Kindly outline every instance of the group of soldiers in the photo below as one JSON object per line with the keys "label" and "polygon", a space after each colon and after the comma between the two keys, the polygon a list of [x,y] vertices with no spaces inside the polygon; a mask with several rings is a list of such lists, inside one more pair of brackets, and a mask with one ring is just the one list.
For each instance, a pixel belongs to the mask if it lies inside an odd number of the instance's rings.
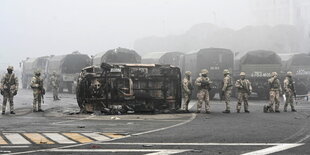
{"label": "group of soldiers", "polygon": [[[8,66],[7,71],[7,72],[2,78],[0,82],[0,87],[1,95],[3,95],[2,114],[3,115],[5,114],[7,101],[9,101],[10,105],[10,114],[15,114],[14,110],[14,106],[13,97],[17,95],[19,84],[17,76],[13,73],[14,68],[12,67],[14,66]],[[45,94],[45,90],[43,86],[43,79],[41,76],[41,72],[38,70],[34,72],[34,75],[31,80],[30,87],[32,88],[34,97],[33,100],[33,112],[44,112],[41,107],[41,103],[43,102],[44,103],[43,97]],[[59,100],[58,93],[59,85],[59,81],[55,71],[49,80],[53,91],[53,97],[54,101]]]}
{"label": "group of soldiers", "polygon": [[[231,97],[233,86],[237,89],[238,93],[237,97],[238,99],[236,109],[237,113],[240,113],[243,102],[245,113],[250,113],[249,108],[248,99],[252,92],[252,88],[251,83],[246,77],[245,71],[240,73],[240,79],[236,80],[235,84],[233,85],[232,78],[228,69],[225,69],[223,72],[224,76],[222,84],[221,93],[221,98],[225,100],[226,108],[222,113],[230,113],[230,105]],[[286,99],[284,107],[284,112],[287,112],[287,108],[288,104],[290,104],[292,112],[296,112],[295,108],[293,104],[294,100],[294,94],[296,97],[296,94],[294,86],[294,82],[292,78],[292,72],[287,72],[284,82],[284,91],[283,93],[280,81],[276,72],[272,72],[272,78],[268,79],[270,100],[269,104],[264,106],[264,112],[279,112],[280,97],[284,92]],[[202,103],[205,102],[205,110],[207,114],[211,113],[209,101],[209,94],[211,87],[212,82],[208,76],[208,69],[202,69],[200,74],[194,83],[198,90],[197,97],[197,108],[196,113],[202,112]],[[192,83],[191,75],[191,71],[186,71],[185,76],[182,82],[182,86],[184,94],[184,100],[183,109],[189,113],[188,107],[192,94],[194,87]],[[273,110],[273,106],[275,106],[275,110]]]}

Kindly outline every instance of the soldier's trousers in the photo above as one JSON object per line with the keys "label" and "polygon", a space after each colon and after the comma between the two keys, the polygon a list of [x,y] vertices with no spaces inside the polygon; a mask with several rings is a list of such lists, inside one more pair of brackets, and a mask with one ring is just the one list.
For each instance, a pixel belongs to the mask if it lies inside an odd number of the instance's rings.
{"label": "soldier's trousers", "polygon": [[184,93],[184,105],[183,109],[188,110],[188,105],[191,99],[191,93]]}
{"label": "soldier's trousers", "polygon": [[57,99],[58,99],[58,88],[56,87],[52,87],[53,96],[54,100]]}
{"label": "soldier's trousers", "polygon": [[36,112],[37,108],[37,106],[39,111],[41,108],[41,99],[42,97],[40,91],[36,90],[34,90],[33,93],[34,98],[33,101],[33,110],[35,110]]}
{"label": "soldier's trousers", "polygon": [[224,93],[224,97],[226,105],[226,110],[230,110],[230,106],[231,96],[231,90],[226,90]]}
{"label": "soldier's trousers", "polygon": [[272,90],[269,92],[270,98],[269,108],[272,112],[273,110],[273,105],[275,105],[275,110],[277,111],[279,110],[280,98],[280,92],[277,90]]}
{"label": "soldier's trousers", "polygon": [[4,91],[3,98],[3,100],[2,111],[6,111],[6,105],[8,100],[9,100],[10,106],[10,110],[11,112],[14,111],[14,107],[13,98],[14,96],[12,92],[10,91]]}
{"label": "soldier's trousers", "polygon": [[209,93],[207,89],[201,89],[197,94],[198,101],[197,106],[197,111],[201,111],[202,103],[205,102],[205,107],[206,111],[210,112],[209,97]]}
{"label": "soldier's trousers", "polygon": [[238,97],[237,110],[240,110],[241,108],[242,102],[244,105],[244,109],[245,111],[248,110],[248,97],[249,97],[248,93],[244,92],[238,92]]}
{"label": "soldier's trousers", "polygon": [[285,93],[286,101],[285,100],[284,110],[288,110],[287,109],[288,104],[290,104],[292,111],[294,108],[293,102],[294,102],[293,96],[293,92],[291,91],[289,91]]}

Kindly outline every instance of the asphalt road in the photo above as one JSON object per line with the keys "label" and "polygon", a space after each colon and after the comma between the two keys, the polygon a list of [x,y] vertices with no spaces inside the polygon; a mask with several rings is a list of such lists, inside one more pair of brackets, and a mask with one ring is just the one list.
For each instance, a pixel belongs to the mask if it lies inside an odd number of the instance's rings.
{"label": "asphalt road", "polygon": [[[310,103],[305,101],[299,101],[296,108],[299,112],[263,113],[262,110],[263,106],[267,101],[250,100],[250,109],[251,113],[236,113],[235,109],[236,101],[232,101],[231,105],[232,109],[232,113],[228,114],[223,114],[225,103],[218,101],[211,101],[211,114],[198,114],[192,113],[170,114],[158,114],[154,115],[150,114],[139,115],[135,114],[125,115],[95,115],[75,114],[78,110],[74,95],[70,94],[61,94],[61,101],[52,102],[51,94],[47,93],[43,107],[46,112],[36,113],[32,113],[32,92],[28,90],[21,90],[15,99],[15,103],[16,115],[7,114],[0,116],[0,154],[116,154],[147,154],[151,155],[160,154],[285,154],[289,155],[294,154],[310,154]],[[196,100],[191,103],[191,111],[196,111],[195,106]],[[283,101],[280,108],[283,109]]]}

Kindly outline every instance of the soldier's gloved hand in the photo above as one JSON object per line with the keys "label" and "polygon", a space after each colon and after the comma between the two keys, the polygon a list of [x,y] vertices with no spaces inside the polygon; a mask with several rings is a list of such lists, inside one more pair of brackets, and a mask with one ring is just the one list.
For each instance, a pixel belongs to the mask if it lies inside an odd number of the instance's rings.
{"label": "soldier's gloved hand", "polygon": [[17,95],[17,90],[13,92],[14,97],[16,95]]}
{"label": "soldier's gloved hand", "polygon": [[4,95],[4,91],[2,89],[1,91],[1,95]]}
{"label": "soldier's gloved hand", "polygon": [[242,89],[244,87],[241,85],[238,87]]}

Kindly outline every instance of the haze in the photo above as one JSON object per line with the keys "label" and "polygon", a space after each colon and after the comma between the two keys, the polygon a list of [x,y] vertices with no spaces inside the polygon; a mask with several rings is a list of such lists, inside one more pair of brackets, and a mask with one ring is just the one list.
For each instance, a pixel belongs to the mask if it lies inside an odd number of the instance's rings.
{"label": "haze", "polygon": [[230,28],[236,30],[249,25],[257,24],[251,10],[251,5],[248,0],[0,0],[0,67],[2,71],[8,65],[13,65],[18,68],[18,63],[27,57],[35,57],[49,55],[57,55],[70,53],[77,50],[83,53],[91,55],[117,47],[122,47],[134,49],[135,42],[139,39],[151,36],[156,36],[163,37],[171,35],[178,35],[184,33],[196,24],[205,23],[210,23],[221,27]]}

